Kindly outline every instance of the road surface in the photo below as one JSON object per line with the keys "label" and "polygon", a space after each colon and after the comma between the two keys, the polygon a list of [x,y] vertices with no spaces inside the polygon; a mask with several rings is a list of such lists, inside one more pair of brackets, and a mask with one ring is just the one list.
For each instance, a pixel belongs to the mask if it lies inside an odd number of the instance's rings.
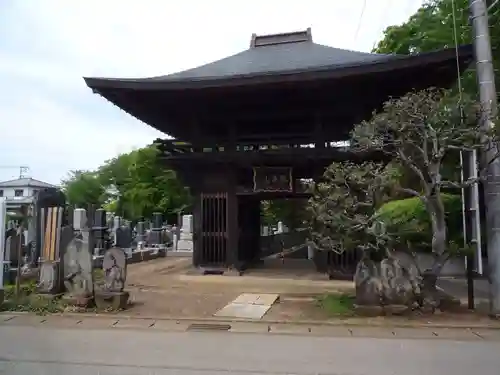
{"label": "road surface", "polygon": [[468,375],[472,374],[491,375],[500,375],[500,341],[471,340],[463,341],[454,341],[442,339],[415,339],[411,340],[394,338],[385,339],[345,337],[324,337],[216,332],[153,332],[145,330],[95,329],[66,329],[17,326],[0,326],[0,374],[17,375],[84,375],[100,374],[105,375],[138,375],[149,374],[190,375],[258,375],[283,374],[310,375],[314,374],[333,375],[415,375],[419,374]]}

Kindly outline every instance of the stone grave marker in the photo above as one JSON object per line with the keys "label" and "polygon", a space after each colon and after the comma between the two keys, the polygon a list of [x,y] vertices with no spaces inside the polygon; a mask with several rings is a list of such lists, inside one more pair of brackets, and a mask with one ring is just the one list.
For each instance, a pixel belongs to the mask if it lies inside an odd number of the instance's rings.
{"label": "stone grave marker", "polygon": [[95,289],[95,300],[96,306],[100,309],[107,309],[112,308],[113,310],[126,309],[129,296],[129,292],[124,291],[127,273],[127,266],[126,255],[124,251],[118,247],[114,247],[109,249],[105,252],[102,267],[104,274],[104,286]]}
{"label": "stone grave marker", "polygon": [[63,259],[64,271],[63,275],[65,290],[66,292],[64,296],[65,300],[74,305],[85,307],[92,301],[93,295],[93,288],[92,255],[91,242],[89,241],[90,233],[87,227],[75,235],[71,227],[65,227],[61,236],[62,250],[64,254]]}
{"label": "stone grave marker", "polygon": [[183,215],[182,220],[182,226],[179,239],[177,245],[177,251],[186,251],[193,252],[193,215]]}
{"label": "stone grave marker", "polygon": [[75,231],[80,231],[87,227],[88,222],[87,221],[87,211],[82,208],[78,208],[73,211],[73,227]]}
{"label": "stone grave marker", "polygon": [[122,226],[118,228],[117,227],[115,234],[116,239],[115,244],[115,246],[120,248],[124,250],[127,256],[127,259],[130,259],[132,256],[132,245],[133,243],[132,232],[129,226]]}
{"label": "stone grave marker", "polygon": [[136,239],[137,247],[138,249],[142,249],[144,247],[146,238],[145,223],[142,221],[138,221],[136,227]]}

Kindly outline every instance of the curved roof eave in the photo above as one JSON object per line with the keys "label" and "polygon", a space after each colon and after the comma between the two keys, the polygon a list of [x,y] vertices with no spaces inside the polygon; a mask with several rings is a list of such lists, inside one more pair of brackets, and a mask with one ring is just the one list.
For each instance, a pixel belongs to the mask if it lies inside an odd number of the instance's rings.
{"label": "curved roof eave", "polygon": [[[235,86],[288,81],[289,82],[298,82],[321,78],[331,78],[368,73],[372,73],[436,63],[456,58],[456,48],[447,49],[408,56],[392,55],[387,55],[387,59],[366,62],[354,64],[334,65],[329,65],[307,69],[292,70],[280,72],[261,72],[253,74],[218,77],[211,76],[192,78],[156,80],[149,78],[130,79],[84,77],[87,86],[97,93],[102,89],[163,90],[190,89],[198,89],[214,87]],[[468,63],[473,57],[473,50],[472,45],[464,45],[459,47],[458,53],[461,60]]]}

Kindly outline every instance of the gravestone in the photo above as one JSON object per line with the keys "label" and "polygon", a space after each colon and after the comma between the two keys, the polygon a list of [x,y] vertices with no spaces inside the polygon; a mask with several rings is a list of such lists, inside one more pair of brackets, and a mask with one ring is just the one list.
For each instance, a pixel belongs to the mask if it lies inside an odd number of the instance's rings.
{"label": "gravestone", "polygon": [[166,226],[164,229],[164,231],[166,238],[166,243],[171,246],[173,243],[174,237],[172,227],[173,226],[167,225]]}
{"label": "gravestone", "polygon": [[103,209],[96,209],[94,215],[93,225],[92,229],[94,238],[95,238],[93,251],[95,256],[103,255],[107,246],[106,245],[108,239],[108,228],[106,215],[106,211]]}
{"label": "gravestone", "polygon": [[16,235],[15,229],[8,229],[3,231],[3,236],[4,240],[2,242],[3,247],[2,254],[3,262],[2,260],[3,266],[3,273],[4,280],[3,278],[4,283],[8,283],[10,284],[14,282],[13,275],[11,271],[13,267],[10,259],[12,250],[11,248],[16,246],[11,245],[11,241],[10,237]]}
{"label": "gravestone", "polygon": [[87,227],[88,222],[87,221],[87,211],[82,208],[78,208],[73,211],[73,227],[75,231],[80,231]]}
{"label": "gravestone", "polygon": [[172,247],[173,251],[178,251],[177,246],[179,238],[180,232],[179,228],[175,225],[173,225],[171,230],[172,240]]}
{"label": "gravestone", "polygon": [[112,247],[105,252],[102,267],[104,275],[104,285],[100,288],[95,290],[95,302],[97,307],[104,310],[111,309],[115,310],[126,309],[129,297],[129,293],[124,290],[127,272],[127,266],[126,255],[124,251],[117,247]]}
{"label": "gravestone", "polygon": [[113,213],[109,212],[106,212],[106,222],[108,230],[108,231],[112,231],[114,227],[114,217]]}
{"label": "gravestone", "polygon": [[63,258],[63,276],[65,291],[64,299],[70,303],[77,306],[86,307],[92,301],[93,295],[92,251],[90,248],[92,241],[89,241],[90,233],[87,227],[75,235],[72,227],[68,227],[63,228],[61,239]]}
{"label": "gravestone", "polygon": [[148,243],[150,247],[156,248],[159,255],[166,255],[166,247],[165,234],[163,228],[163,219],[161,213],[155,212],[153,214],[153,218],[152,227],[149,233]]}
{"label": "gravestone", "polygon": [[115,216],[113,219],[113,223],[111,229],[112,242],[115,246],[119,246],[116,244],[117,240],[117,230],[122,226],[121,219],[119,216]]}
{"label": "gravestone", "polygon": [[19,259],[19,246],[23,247],[24,241],[24,234],[18,234],[15,229],[10,229],[5,232],[7,237],[5,244],[5,252],[4,256],[6,261],[8,261],[11,267],[17,267],[19,261],[22,261],[22,249],[21,252],[21,256]]}
{"label": "gravestone", "polygon": [[184,251],[193,252],[193,215],[183,215],[182,220],[182,226],[179,239],[177,243],[177,251]]}
{"label": "gravestone", "polygon": [[120,248],[124,250],[126,254],[128,259],[132,257],[132,245],[133,243],[132,232],[129,226],[122,226],[118,228],[117,228],[115,232],[115,246]]}
{"label": "gravestone", "polygon": [[145,223],[142,221],[138,221],[136,227],[136,239],[137,247],[138,249],[142,249],[145,245],[145,239],[146,241],[145,235],[146,237],[145,227]]}

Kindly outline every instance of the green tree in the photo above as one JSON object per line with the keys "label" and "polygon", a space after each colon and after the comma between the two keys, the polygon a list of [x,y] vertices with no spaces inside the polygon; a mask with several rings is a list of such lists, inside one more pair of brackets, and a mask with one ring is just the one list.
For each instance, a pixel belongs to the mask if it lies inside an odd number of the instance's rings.
{"label": "green tree", "polygon": [[88,205],[92,204],[100,206],[105,203],[107,199],[106,188],[103,184],[98,173],[89,171],[82,171],[78,170],[76,171],[71,171],[66,179],[62,181],[62,188],[66,196],[68,203],[73,206],[86,208]]}
{"label": "green tree", "polygon": [[186,207],[190,205],[190,197],[187,188],[183,186],[177,178],[175,172],[164,167],[158,161],[158,150],[155,145],[132,152],[129,157],[128,175],[121,186],[124,194],[118,198],[122,200],[122,207],[130,217],[135,218],[143,216],[150,216],[154,211],[158,211],[168,214],[174,213],[179,209]]}
{"label": "green tree", "polygon": [[[458,250],[456,245],[450,241],[446,211],[444,188],[462,188],[478,183],[478,179],[470,179],[464,182],[447,178],[443,173],[444,160],[448,155],[467,150],[485,150],[487,146],[497,144],[498,140],[494,130],[486,130],[482,122],[486,117],[480,106],[474,101],[466,98],[460,103],[451,92],[428,89],[420,92],[411,92],[400,98],[387,101],[382,110],[369,120],[355,126],[351,141],[354,151],[365,152],[380,151],[391,161],[390,168],[380,164],[366,163],[360,166],[350,163],[334,163],[325,174],[325,184],[319,184],[311,203],[314,219],[313,232],[314,240],[319,248],[341,252],[348,250],[370,250],[385,251],[388,260],[395,259],[391,254],[404,226],[387,225],[381,212],[376,211],[388,198],[388,192],[395,188],[420,201],[425,209],[430,227],[433,264],[421,273],[421,288],[431,307],[437,303],[439,295],[436,289],[437,278],[450,255]],[[411,187],[403,187],[393,183],[393,179],[398,176],[401,169],[415,177],[416,184]],[[481,167],[482,173],[489,160],[485,160]],[[396,233],[389,231],[396,228]]]}
{"label": "green tree", "polygon": [[150,217],[152,213],[156,211],[161,212],[165,215],[174,214],[189,207],[191,203],[189,192],[177,178],[175,172],[167,168],[158,161],[158,150],[155,144],[147,147],[124,154],[107,161],[95,171],[80,171],[72,172],[68,179],[62,182],[70,204],[85,207],[91,204],[105,207],[109,211],[132,220],[142,217]]}
{"label": "green tree", "polygon": [[[469,0],[431,0],[426,3],[403,24],[388,27],[384,32],[384,37],[372,51],[378,53],[389,53],[406,55],[433,51],[439,49],[455,47],[455,29],[457,36],[456,40],[459,45],[472,43],[472,32],[469,20]],[[500,7],[496,6],[489,15],[490,33],[493,52],[494,57],[498,55],[497,51],[500,51]],[[472,67],[463,75],[463,86],[465,91],[471,95],[476,93],[476,84],[474,67]],[[500,62],[498,58],[493,62],[498,70]],[[500,81],[497,75],[497,86]]]}
{"label": "green tree", "polygon": [[[446,157],[462,151],[476,150],[481,152],[497,142],[498,138],[494,132],[484,128],[482,122],[485,118],[483,110],[474,100],[464,97],[461,104],[451,92],[428,89],[420,92],[411,92],[398,99],[392,99],[385,103],[382,111],[374,115],[372,119],[356,126],[353,132],[354,143],[358,147],[372,150],[377,149],[385,153],[395,163],[399,164],[403,170],[414,176],[418,186],[402,188],[403,192],[421,200],[425,207],[431,224],[432,240],[432,251],[435,257],[435,262],[427,272],[430,279],[434,280],[434,284],[450,254],[448,231],[443,196],[443,189],[452,188],[462,188],[478,183],[478,179],[471,179],[463,183],[458,180],[449,180],[443,173]],[[480,166],[482,172],[489,159]]]}

